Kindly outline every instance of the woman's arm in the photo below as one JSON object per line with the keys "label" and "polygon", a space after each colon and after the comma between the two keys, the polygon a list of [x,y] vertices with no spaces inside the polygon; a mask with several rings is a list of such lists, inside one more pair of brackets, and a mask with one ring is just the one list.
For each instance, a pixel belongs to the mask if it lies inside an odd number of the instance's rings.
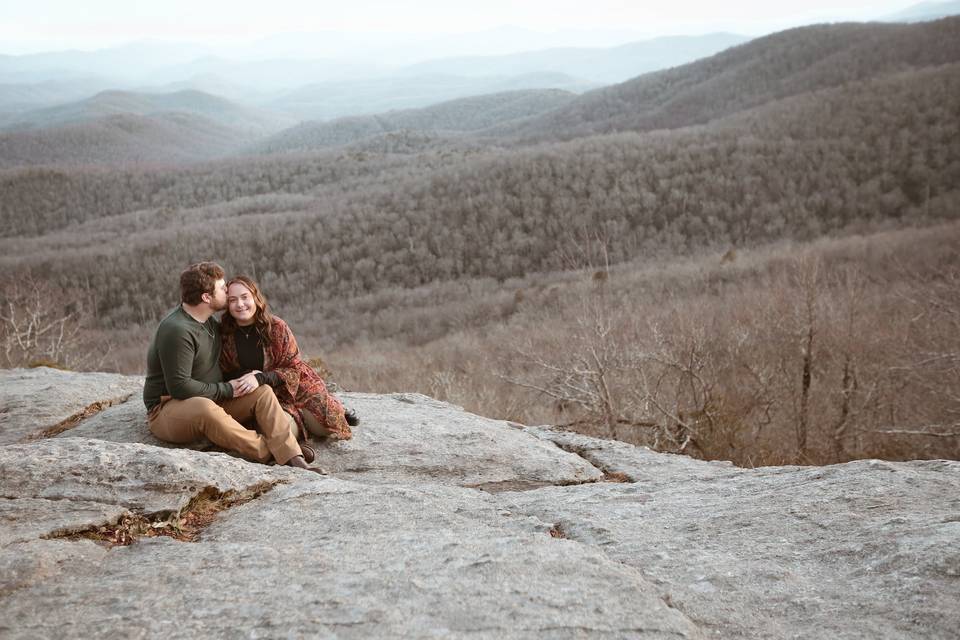
{"label": "woman's arm", "polygon": [[269,351],[270,349],[269,369],[266,373],[275,375],[277,380],[277,387],[285,388],[292,398],[296,396],[300,381],[300,372],[298,368],[299,350],[296,340],[288,325],[281,318],[275,318],[270,333]]}
{"label": "woman's arm", "polygon": [[281,379],[276,371],[270,371],[266,372],[256,372],[256,380],[262,385],[266,384],[272,387],[278,386],[281,382]]}

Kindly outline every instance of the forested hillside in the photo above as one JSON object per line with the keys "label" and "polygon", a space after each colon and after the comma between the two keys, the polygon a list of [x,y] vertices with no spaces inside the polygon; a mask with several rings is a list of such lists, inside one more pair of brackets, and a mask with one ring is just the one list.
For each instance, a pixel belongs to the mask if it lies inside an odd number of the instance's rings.
{"label": "forested hillside", "polygon": [[[67,174],[61,182],[33,173],[38,189],[60,184],[51,194],[30,193],[22,177],[6,176],[19,198],[5,200],[5,220],[33,223],[41,234],[64,225],[71,213],[88,224],[28,241],[22,237],[6,239],[4,267],[57,273],[61,282],[95,290],[100,314],[112,323],[146,322],[170,303],[168,274],[198,256],[214,256],[236,268],[256,271],[277,298],[312,296],[354,296],[384,288],[417,286],[431,281],[475,277],[507,278],[558,267],[558,249],[597,235],[605,240],[611,260],[682,254],[709,248],[746,246],[785,238],[807,240],[826,234],[893,224],[918,224],[957,216],[960,178],[960,103],[947,99],[960,93],[960,66],[948,65],[915,74],[903,74],[793,98],[702,127],[646,134],[622,133],[512,151],[490,151],[453,159],[438,153],[373,161],[345,156],[232,165],[162,174]],[[148,208],[146,212],[97,219],[110,211]],[[281,193],[307,195],[291,207]],[[102,242],[112,232],[124,242]],[[237,199],[272,192],[272,198]],[[39,203],[61,205],[43,212]]]}
{"label": "forested hillside", "polygon": [[[191,163],[234,153],[251,140],[248,133],[215,122],[205,117],[184,113],[167,113],[153,116],[113,115],[86,122],[24,131],[0,132],[0,168],[58,165],[63,171],[73,171],[64,167],[88,165],[109,165],[116,167],[133,164],[168,165]],[[15,192],[4,193],[2,206],[5,211],[15,203]],[[24,211],[30,212],[34,207],[11,211],[11,218],[22,218]],[[62,193],[64,206],[72,206],[72,193]],[[14,180],[30,179],[30,170],[22,170]],[[12,222],[6,233],[21,226],[21,222]],[[42,216],[43,204],[34,211]],[[62,221],[53,224],[59,227]],[[87,170],[82,167],[81,175]]]}
{"label": "forested hillside", "polygon": [[917,25],[883,24],[839,24],[799,28],[756,39],[713,56],[684,66],[645,75],[627,82],[591,92],[565,107],[519,127],[506,127],[502,135],[541,139],[568,139],[579,136],[618,131],[644,131],[675,128],[702,123],[772,101],[902,71],[951,63],[960,61],[960,20],[959,16]]}

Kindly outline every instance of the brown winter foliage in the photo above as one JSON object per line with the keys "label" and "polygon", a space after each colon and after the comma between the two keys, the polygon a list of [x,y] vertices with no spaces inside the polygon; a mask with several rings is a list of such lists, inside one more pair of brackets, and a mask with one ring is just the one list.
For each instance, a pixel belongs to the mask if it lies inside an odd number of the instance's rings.
{"label": "brown winter foliage", "polygon": [[[566,424],[572,429],[708,459],[723,459],[749,466],[790,463],[824,464],[871,457],[894,459],[960,458],[960,222],[923,230],[902,230],[799,245],[782,244],[755,250],[652,263],[648,261],[524,278],[501,285],[478,283],[461,291],[446,290],[445,300],[422,325],[446,323],[450,328],[443,336],[412,348],[403,339],[365,340],[327,350],[327,361],[341,383],[350,389],[416,390],[488,415],[529,424]],[[418,318],[415,297],[377,317],[384,324]],[[330,344],[326,336],[304,335],[307,345]]]}

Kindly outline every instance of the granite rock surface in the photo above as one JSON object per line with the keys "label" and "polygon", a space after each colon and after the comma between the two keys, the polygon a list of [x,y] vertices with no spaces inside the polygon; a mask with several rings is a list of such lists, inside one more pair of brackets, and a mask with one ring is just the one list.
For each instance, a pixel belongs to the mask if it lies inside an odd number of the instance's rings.
{"label": "granite rock surface", "polygon": [[[398,482],[408,479],[412,481],[462,485],[494,490],[568,484],[599,480],[604,474],[580,456],[570,453],[499,420],[493,420],[464,412],[461,408],[417,394],[376,394],[345,393],[338,396],[362,416],[362,423],[351,440],[338,442],[313,442],[318,454],[316,464],[343,479],[361,479],[366,482]],[[156,439],[147,428],[145,408],[139,398],[132,398],[126,402],[109,408],[59,436],[63,438],[79,437],[129,443],[142,443],[163,447],[171,446]],[[209,443],[199,442],[191,448],[206,448]]]}
{"label": "granite rock surface", "polygon": [[[251,463],[224,453],[173,448],[151,441],[139,397],[106,409],[56,437],[0,446],[0,638],[119,636],[146,638],[326,637],[347,638],[956,638],[960,613],[960,463],[945,461],[895,463],[867,461],[824,467],[773,467],[750,470],[684,458],[544,427],[520,428],[417,395],[343,394],[364,420],[350,442],[320,444],[319,461],[330,475]],[[128,546],[108,546],[81,534],[138,515],[183,514],[198,495],[229,495],[259,487],[257,498],[225,509],[189,543],[168,537],[140,537]],[[0,371],[0,386],[28,399],[47,378]],[[73,374],[82,394],[97,384],[96,374]],[[13,430],[30,433],[21,420]]]}
{"label": "granite rock surface", "polygon": [[14,443],[35,436],[67,419],[97,402],[111,403],[137,397],[142,393],[143,377],[103,373],[77,373],[42,367],[37,368],[4,370],[0,373],[0,445]]}

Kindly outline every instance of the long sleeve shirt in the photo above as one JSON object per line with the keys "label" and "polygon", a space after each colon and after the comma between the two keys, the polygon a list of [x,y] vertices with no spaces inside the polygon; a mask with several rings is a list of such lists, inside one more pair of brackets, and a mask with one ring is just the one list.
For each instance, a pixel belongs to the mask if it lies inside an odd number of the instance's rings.
{"label": "long sleeve shirt", "polygon": [[265,359],[262,341],[258,331],[251,327],[239,327],[234,331],[233,336],[235,341],[238,360],[240,366],[240,370],[224,373],[228,380],[240,377],[250,371],[256,370],[261,372],[255,376],[259,384],[263,385],[278,386],[281,381],[279,375],[274,371],[263,371]]}
{"label": "long sleeve shirt", "polygon": [[223,380],[219,364],[221,341],[218,321],[212,317],[203,323],[198,322],[179,306],[161,320],[148,349],[147,358],[147,373],[143,393],[143,401],[148,411],[160,403],[161,396],[168,395],[176,399],[185,399],[193,397],[205,397],[217,402],[234,397],[232,386]]}

